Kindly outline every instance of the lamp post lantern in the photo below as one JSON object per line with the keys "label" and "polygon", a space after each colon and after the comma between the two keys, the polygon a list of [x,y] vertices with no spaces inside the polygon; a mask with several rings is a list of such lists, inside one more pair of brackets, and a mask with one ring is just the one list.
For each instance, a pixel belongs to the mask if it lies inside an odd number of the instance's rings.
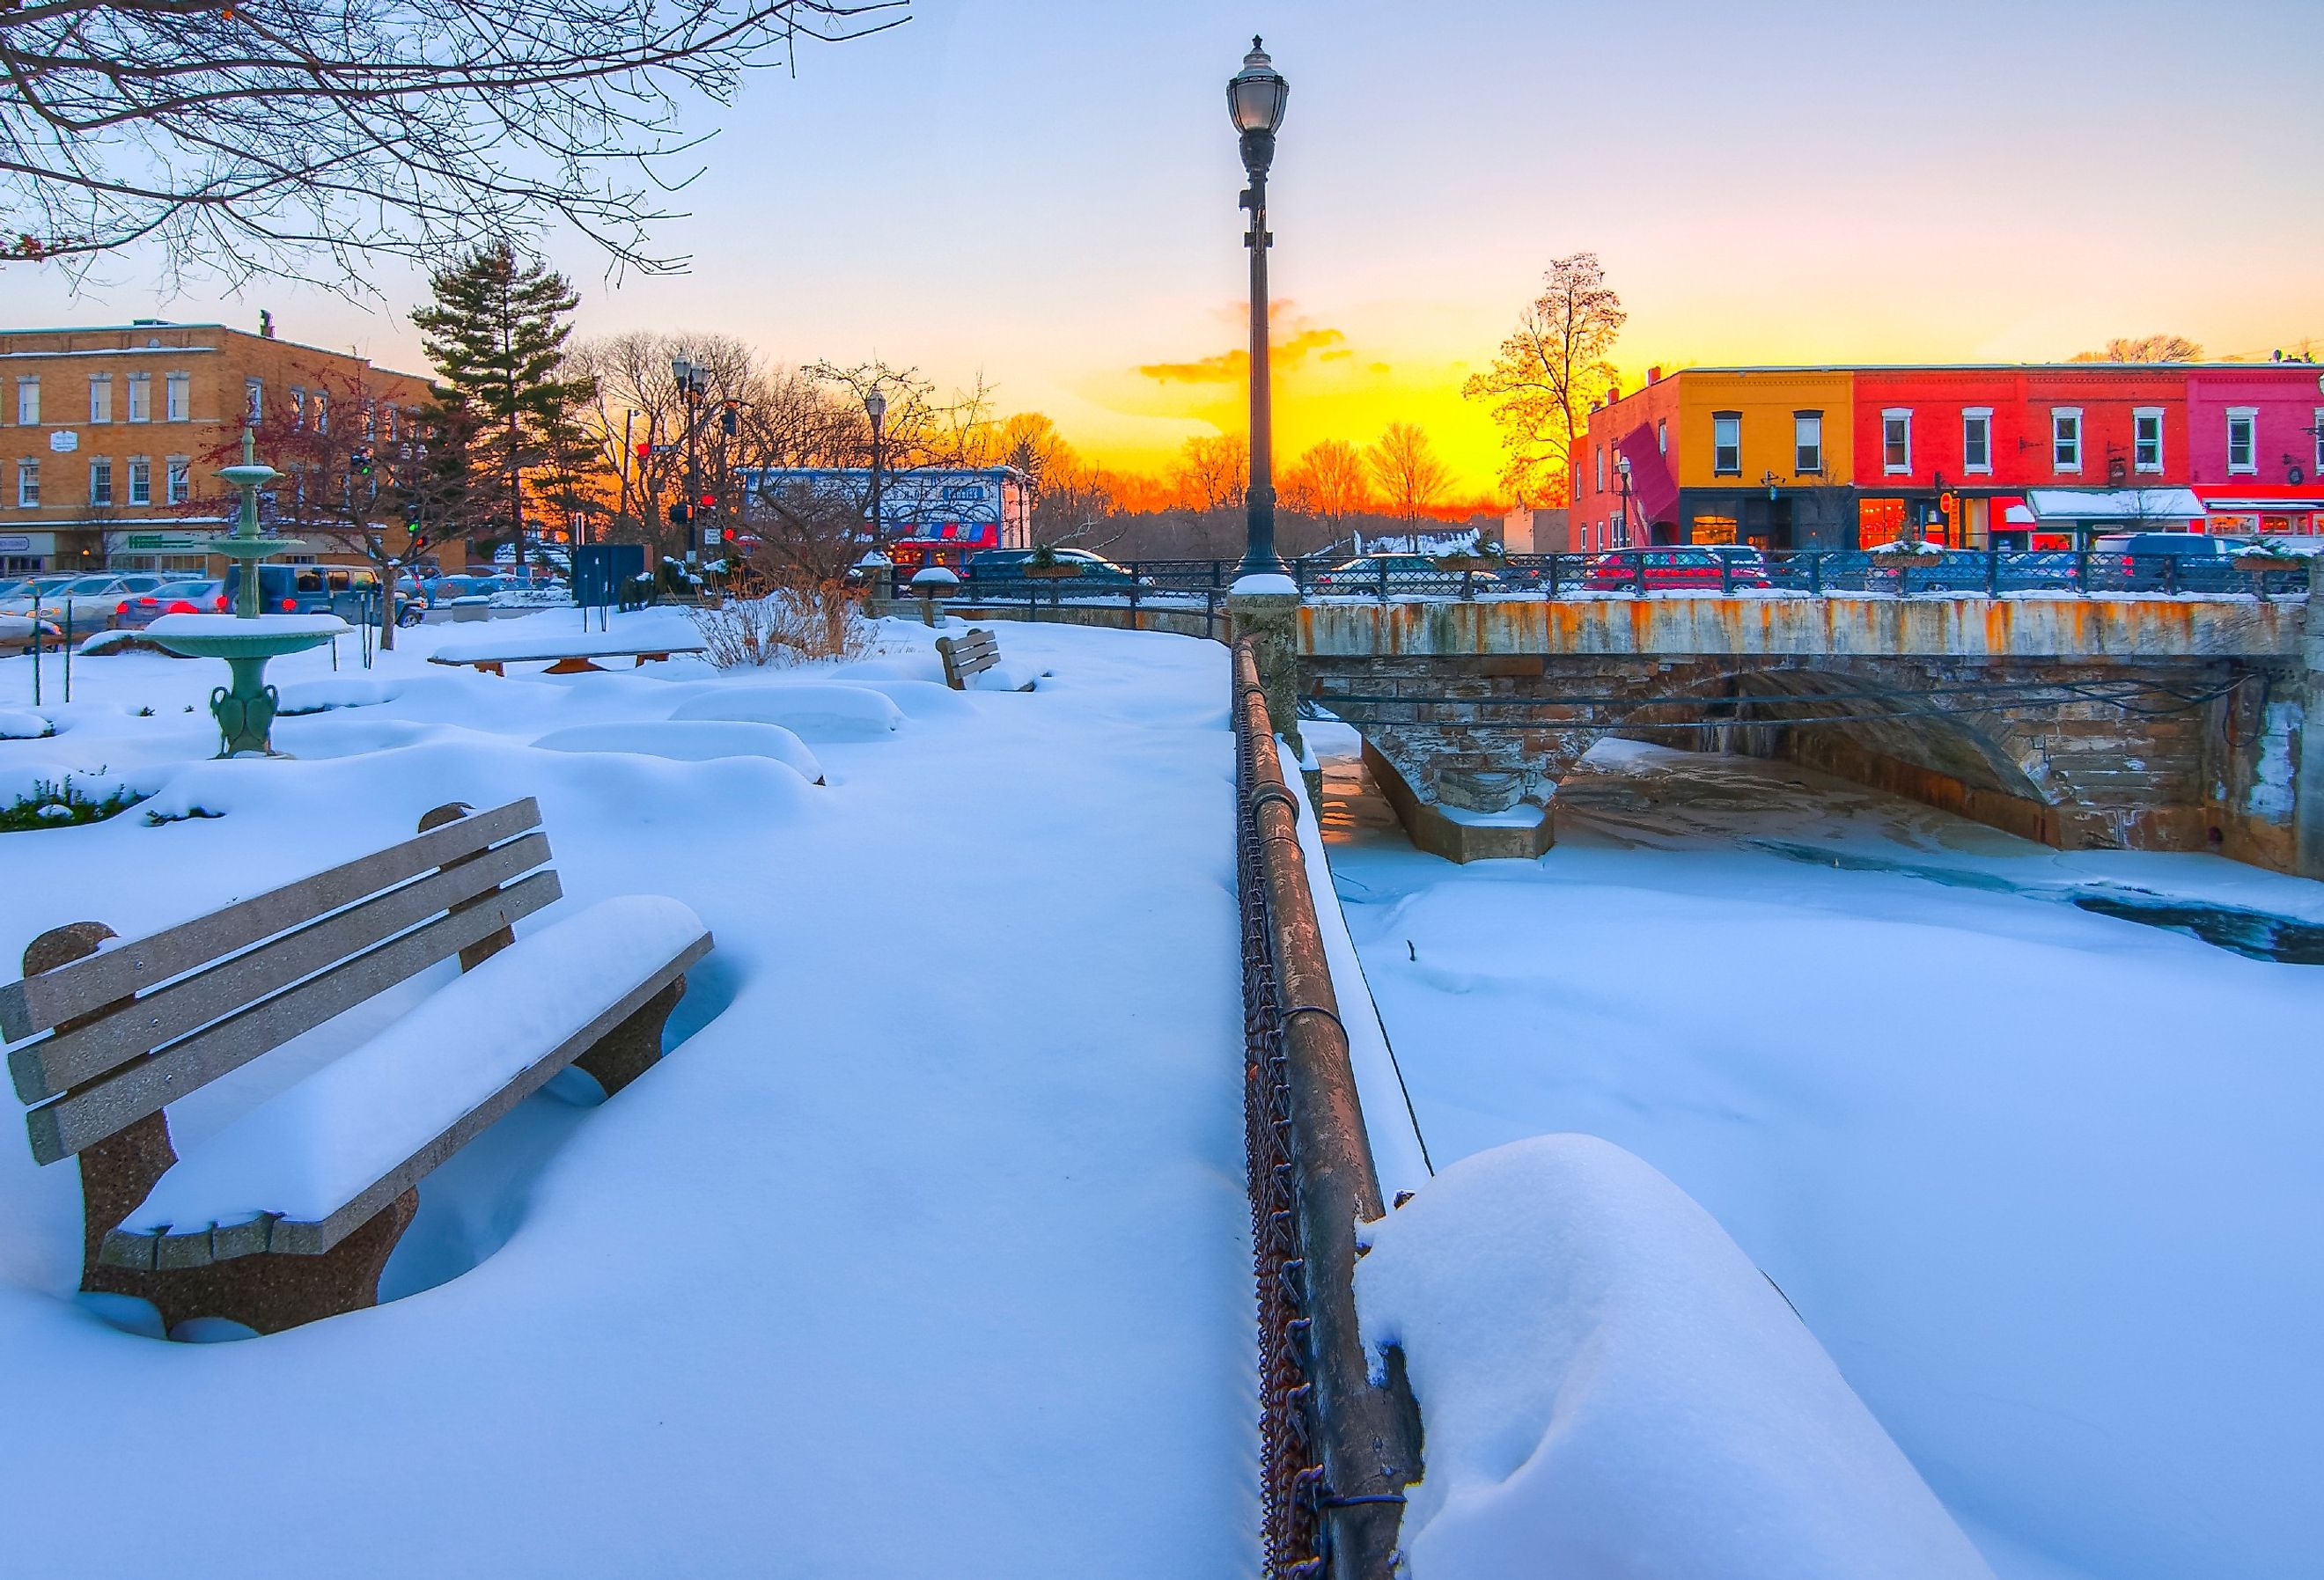
{"label": "lamp post lantern", "polygon": [[1267,254],[1273,241],[1267,224],[1266,180],[1287,100],[1287,82],[1273,67],[1257,36],[1240,70],[1228,83],[1228,102],[1250,184],[1240,199],[1250,217],[1246,245],[1250,253],[1250,479],[1247,501],[1247,549],[1239,575],[1288,574],[1288,568],[1275,550],[1275,494],[1271,472],[1271,378]]}
{"label": "lamp post lantern", "polygon": [[696,436],[700,423],[700,402],[709,385],[708,369],[680,355],[672,360],[672,373],[681,395],[686,424],[686,490],[683,518],[687,530],[686,557],[689,562],[698,559],[699,529],[697,513],[700,508],[701,484]]}
{"label": "lamp post lantern", "polygon": [[864,395],[863,403],[871,427],[871,465],[869,483],[869,513],[872,541],[874,550],[883,550],[885,536],[882,504],[883,429],[887,402],[883,393],[876,385]]}

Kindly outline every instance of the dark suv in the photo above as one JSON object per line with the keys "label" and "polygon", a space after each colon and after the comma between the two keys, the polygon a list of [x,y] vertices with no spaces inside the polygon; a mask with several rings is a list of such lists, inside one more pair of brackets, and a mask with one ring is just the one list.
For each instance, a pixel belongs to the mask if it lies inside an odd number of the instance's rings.
{"label": "dark suv", "polygon": [[2210,593],[2250,590],[2248,579],[2238,573],[2231,557],[2244,544],[2239,541],[2186,531],[2152,531],[2100,536],[2093,545],[2092,584],[2119,590]]}
{"label": "dark suv", "polygon": [[[359,622],[376,617],[381,582],[375,570],[358,567],[266,564],[259,567],[262,614],[331,614],[349,622]],[[398,624],[417,624],[426,603],[398,594]],[[224,588],[227,608],[235,607],[243,567],[229,567]]]}

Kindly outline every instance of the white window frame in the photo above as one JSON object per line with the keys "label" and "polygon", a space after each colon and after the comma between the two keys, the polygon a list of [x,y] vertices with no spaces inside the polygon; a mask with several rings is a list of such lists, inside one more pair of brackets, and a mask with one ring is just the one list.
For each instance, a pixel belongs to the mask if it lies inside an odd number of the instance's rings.
{"label": "white window frame", "polygon": [[[1991,476],[1993,468],[1993,409],[1989,407],[1972,407],[1962,409],[1962,469],[1965,474]],[[1983,461],[1972,462],[1969,458],[1972,424],[1982,439]]]}
{"label": "white window frame", "polygon": [[[2134,409],[2133,453],[2133,469],[2140,474],[2160,474],[2165,470],[2165,413],[2163,408],[2145,407]],[[2142,457],[2146,443],[2142,430],[2150,421],[2153,426],[2153,458],[2151,462]]]}
{"label": "white window frame", "polygon": [[2311,433],[2314,439],[2314,464],[2310,469],[2310,481],[2324,479],[2324,405],[2314,410]]}
{"label": "white window frame", "polygon": [[125,501],[129,505],[143,506],[152,504],[151,473],[151,458],[137,455],[126,460]]}
{"label": "white window frame", "polygon": [[312,393],[312,407],[316,431],[319,434],[328,433],[329,404],[327,391],[318,390]]}
{"label": "white window frame", "polygon": [[113,462],[110,457],[92,457],[89,462],[88,500],[92,507],[109,507],[114,502]]}
{"label": "white window frame", "polygon": [[169,422],[190,421],[190,373],[181,371],[166,373],[165,377],[165,418]]}
{"label": "white window frame", "polygon": [[[2084,447],[2083,410],[2079,407],[2052,407],[2051,411],[2052,473],[2079,475],[2082,472]],[[2061,452],[2070,445],[2071,452],[2071,460],[2061,460]],[[2065,428],[2070,423],[2071,430],[2070,439],[2065,437]]]}
{"label": "white window frame", "polygon": [[171,456],[165,459],[165,477],[166,503],[174,505],[188,503],[190,498],[190,457],[186,456]]}
{"label": "white window frame", "polygon": [[38,426],[41,420],[41,383],[39,374],[18,375],[16,382],[15,423],[23,426]]}
{"label": "white window frame", "polygon": [[[2230,475],[2255,475],[2258,470],[2257,409],[2253,407],[2235,407],[2227,410],[2227,469]],[[2236,430],[2239,423],[2245,425],[2244,444],[2245,458],[2239,465],[2236,459]]]}
{"label": "white window frame", "polygon": [[[1794,411],[1794,474],[1802,476],[1821,476],[1824,470],[1823,415],[1822,411]],[[1803,464],[1803,457],[1812,450],[1813,465]],[[1803,439],[1803,433],[1812,436]]]}
{"label": "white window frame", "polygon": [[263,381],[256,377],[245,377],[245,416],[248,422],[254,424],[261,422],[263,418]]}
{"label": "white window frame", "polygon": [[[1656,420],[1656,439],[1658,454],[1667,456],[1667,420]],[[2324,411],[2319,411],[2319,427],[2324,427]],[[2324,447],[2324,440],[2319,440],[2319,447]],[[2319,453],[2324,453],[2324,448],[2320,448]]]}
{"label": "white window frame", "polygon": [[1595,491],[1602,494],[1608,490],[1608,481],[1607,449],[1602,446],[1593,446],[1593,456]]}
{"label": "white window frame", "polygon": [[143,423],[152,421],[152,376],[150,372],[134,371],[127,374],[127,422]]}
{"label": "white window frame", "polygon": [[290,402],[292,430],[300,432],[305,429],[307,417],[307,392],[302,386],[292,385],[290,391]]}
{"label": "white window frame", "polygon": [[[1884,476],[1910,476],[1913,470],[1912,457],[1912,428],[1913,408],[1888,408],[1882,411],[1882,457]],[[1889,432],[1891,423],[1900,423],[1902,427],[1902,448],[1904,457],[1901,464],[1889,459],[1890,440]]]}
{"label": "white window frame", "polygon": [[20,457],[16,467],[16,505],[20,508],[39,508],[41,502],[40,461],[34,457]]}
{"label": "white window frame", "polygon": [[[1712,415],[1712,468],[1714,476],[1741,476],[1740,446],[1741,414],[1738,412],[1717,412]],[[1720,457],[1722,451],[1731,451],[1733,458],[1729,464],[1721,465]],[[1732,437],[1729,442],[1722,442],[1722,431]]]}
{"label": "white window frame", "polygon": [[91,424],[110,424],[113,420],[113,381],[110,374],[97,374],[89,376],[89,420]]}

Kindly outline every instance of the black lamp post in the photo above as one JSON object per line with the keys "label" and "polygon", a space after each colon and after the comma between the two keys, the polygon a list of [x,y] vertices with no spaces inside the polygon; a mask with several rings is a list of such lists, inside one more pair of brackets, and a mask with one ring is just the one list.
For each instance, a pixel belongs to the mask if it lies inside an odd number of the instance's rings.
{"label": "black lamp post", "polygon": [[884,550],[885,534],[881,502],[883,456],[883,423],[887,404],[883,393],[875,386],[862,399],[871,426],[871,466],[869,487],[869,509],[872,540],[875,549]]}
{"label": "black lamp post", "polygon": [[1228,83],[1228,99],[1250,184],[1240,200],[1251,217],[1246,245],[1250,254],[1250,472],[1247,504],[1247,550],[1238,575],[1289,574],[1275,548],[1275,494],[1271,475],[1271,388],[1267,254],[1272,240],[1266,218],[1266,179],[1287,100],[1287,82],[1276,71],[1257,36],[1241,69]]}
{"label": "black lamp post", "polygon": [[672,359],[672,373],[682,397],[686,417],[686,488],[684,522],[687,528],[687,557],[690,562],[698,557],[699,528],[696,514],[700,507],[701,488],[696,444],[700,402],[708,387],[708,370],[682,356]]}

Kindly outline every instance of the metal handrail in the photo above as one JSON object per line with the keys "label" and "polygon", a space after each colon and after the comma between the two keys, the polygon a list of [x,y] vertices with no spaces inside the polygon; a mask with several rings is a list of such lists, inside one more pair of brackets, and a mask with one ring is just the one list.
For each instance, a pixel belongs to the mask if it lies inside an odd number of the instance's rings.
{"label": "metal handrail", "polygon": [[1356,1224],[1385,1214],[1297,831],[1297,799],[1286,783],[1251,642],[1234,648],[1232,711],[1238,758],[1237,844],[1246,1012],[1246,1122],[1260,1344],[1263,1510],[1267,1575],[1388,1580],[1394,1561],[1406,1487],[1420,1474],[1418,1416],[1398,1357],[1390,1357],[1385,1387],[1372,1385],[1352,1300]]}

